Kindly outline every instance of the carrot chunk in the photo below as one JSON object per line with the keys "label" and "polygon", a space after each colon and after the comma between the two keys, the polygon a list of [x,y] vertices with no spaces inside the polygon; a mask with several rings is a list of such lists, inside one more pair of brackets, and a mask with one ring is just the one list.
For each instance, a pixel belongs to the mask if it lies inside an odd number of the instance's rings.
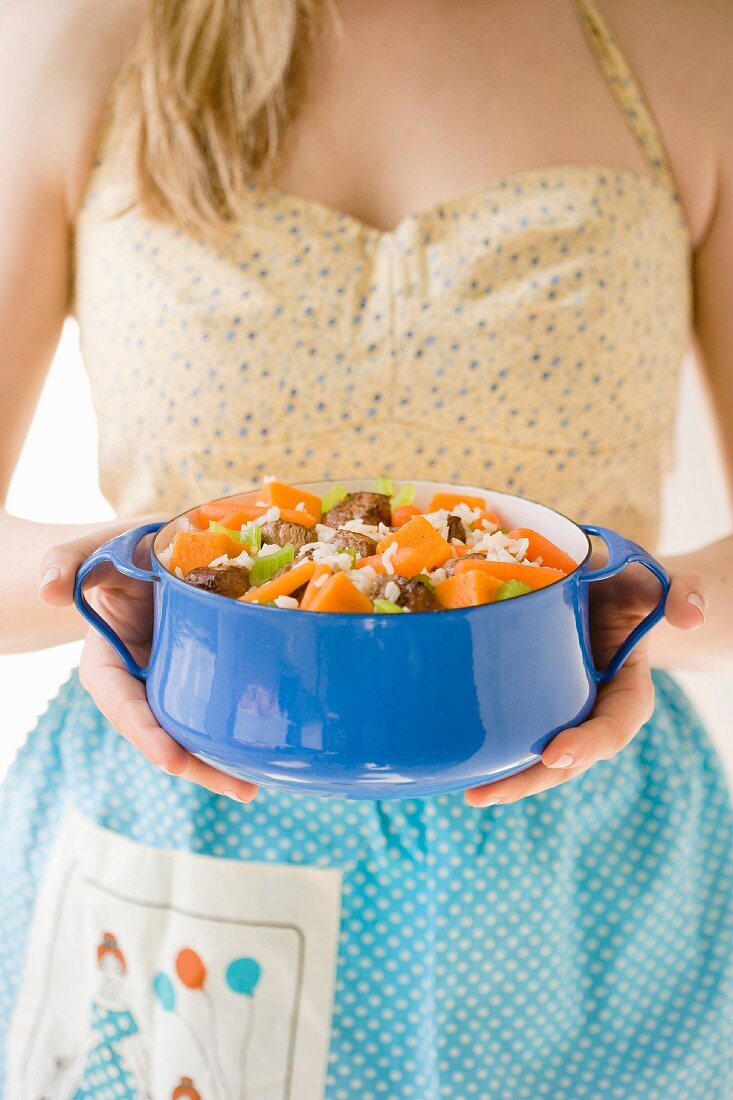
{"label": "carrot chunk", "polygon": [[522,581],[534,590],[545,587],[564,578],[567,574],[563,570],[542,566],[538,567],[519,563],[498,561],[489,561],[481,559],[463,559],[455,565],[455,575],[470,571],[479,571],[498,579],[502,582],[510,580]]}
{"label": "carrot chunk", "polygon": [[376,554],[358,559],[354,566],[355,570],[369,566],[372,568],[378,573],[383,574],[387,572],[383,562],[381,554]]}
{"label": "carrot chunk", "polygon": [[290,595],[303,585],[309,582],[313,576],[316,568],[316,563],[312,561],[307,561],[278,576],[258,586],[249,589],[240,599],[246,602],[264,604],[271,602],[279,596],[286,596]]}
{"label": "carrot chunk", "polygon": [[502,581],[478,570],[473,570],[460,573],[456,573],[439,584],[435,589],[436,597],[444,608],[451,609],[481,605],[493,601],[498,590],[502,585]]}
{"label": "carrot chunk", "polygon": [[[422,564],[423,558],[419,551],[408,547],[399,548],[390,558],[395,574],[411,579],[423,570]],[[384,574],[388,572],[381,554],[379,554],[359,559],[355,565],[356,570],[370,565],[377,574]],[[452,550],[461,550],[453,545]]]}
{"label": "carrot chunk", "polygon": [[221,522],[224,517],[231,514],[238,508],[256,504],[257,500],[262,499],[260,491],[239,494],[216,501],[207,502],[188,514],[188,518],[194,525],[206,528],[211,520]]}
{"label": "carrot chunk", "polygon": [[482,529],[482,521],[486,520],[490,523],[500,528],[502,527],[502,523],[496,513],[493,511],[482,509],[481,513],[475,522],[474,527],[480,530]]}
{"label": "carrot chunk", "polygon": [[530,541],[526,557],[533,561],[538,557],[542,557],[542,565],[563,570],[566,574],[576,570],[578,564],[574,559],[559,547],[541,534],[531,529],[513,529],[508,532],[508,536],[515,539],[526,538]]}
{"label": "carrot chunk", "polygon": [[[424,569],[431,570],[442,564],[451,556],[451,544],[445,540],[423,515],[419,515],[412,518],[397,531],[385,537],[377,546],[378,553],[384,553],[395,541],[400,550],[411,550],[410,560],[404,555],[405,564],[400,566],[400,574],[404,576],[414,575]],[[414,573],[403,573],[404,568],[414,567]],[[404,561],[401,555],[400,562]]]}
{"label": "carrot chunk", "polygon": [[[238,507],[222,518],[220,522],[231,529],[238,530],[242,526],[264,515],[272,505],[263,506],[252,504]],[[307,528],[314,528],[317,521],[308,513],[301,510],[296,510],[280,508],[280,519],[286,522],[297,524]]]}
{"label": "carrot chunk", "polygon": [[392,526],[399,528],[417,515],[421,514],[419,509],[414,505],[410,504],[406,504],[400,506],[393,511],[392,516]]}
{"label": "carrot chunk", "polygon": [[[286,510],[302,512],[303,508],[297,509],[298,504],[302,504],[309,516],[313,517],[314,523],[321,520],[321,499],[315,495],[297,487],[277,482],[266,482],[263,486],[257,499]],[[314,524],[306,524],[307,527]]]}
{"label": "carrot chunk", "polygon": [[317,592],[310,603],[309,610],[313,612],[358,612],[367,613],[372,611],[372,604],[370,599],[355,586],[346,573],[339,572],[332,575]]}
{"label": "carrot chunk", "polygon": [[246,547],[226,534],[205,530],[207,531],[179,531],[174,534],[173,549],[169,568],[174,574],[179,567],[184,576],[193,569],[208,566],[211,561],[225,554],[231,557],[237,557]]}
{"label": "carrot chunk", "polygon": [[299,606],[301,610],[306,610],[310,609],[312,602],[322,585],[317,584],[321,577],[331,575],[332,571],[331,567],[324,563],[318,563],[302,597]]}
{"label": "carrot chunk", "polygon": [[486,509],[486,501],[484,497],[474,496],[443,492],[438,492],[432,496],[427,512],[434,512],[443,509],[450,511],[456,506],[462,503],[467,505],[472,508]]}

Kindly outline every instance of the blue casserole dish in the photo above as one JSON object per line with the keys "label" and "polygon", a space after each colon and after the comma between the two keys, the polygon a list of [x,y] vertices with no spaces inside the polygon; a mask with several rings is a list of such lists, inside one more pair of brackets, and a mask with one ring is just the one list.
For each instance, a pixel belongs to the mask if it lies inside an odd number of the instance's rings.
{"label": "blue casserole dish", "polygon": [[[482,495],[509,526],[537,529],[573,557],[579,566],[561,581],[518,598],[471,608],[409,615],[321,613],[247,604],[193,588],[167,570],[157,555],[170,544],[181,518],[136,528],[104,544],[81,565],[75,582],[76,606],[120,654],[131,674],[144,681],[150,706],[160,724],[188,750],[220,770],[260,784],[313,794],[357,798],[420,797],[490,782],[532,766],[557,731],[586,719],[593,707],[598,685],[613,677],[638,642],[663,615],[669,580],[662,566],[639,545],[606,528],[578,524],[548,507],[519,497],[469,486],[416,482],[416,503],[423,508],[437,490]],[[622,571],[630,562],[640,562],[661,581],[659,604],[632,632],[605,669],[596,668],[589,643],[588,586]],[[121,639],[89,605],[83,594],[84,579],[102,562],[110,562],[123,574],[153,583],[154,629],[149,664],[140,668]],[[589,534],[601,537],[608,547],[608,564],[591,571]],[[133,564],[134,549],[147,534],[158,531],[150,547],[150,570]],[[351,479],[342,483],[351,491],[372,490],[373,481]],[[302,487],[322,496],[332,483],[311,483]]]}

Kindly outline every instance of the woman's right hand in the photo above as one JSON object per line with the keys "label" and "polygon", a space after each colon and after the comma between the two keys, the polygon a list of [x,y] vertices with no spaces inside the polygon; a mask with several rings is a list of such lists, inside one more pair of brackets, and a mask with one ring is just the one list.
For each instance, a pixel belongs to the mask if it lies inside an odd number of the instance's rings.
{"label": "woman's right hand", "polygon": [[[116,650],[91,626],[86,636],[79,668],[80,681],[107,720],[151,762],[170,774],[189,780],[217,793],[245,802],[251,801],[257,792],[256,785],[224,774],[188,753],[158,723],[148,705],[144,684],[129,673]],[[143,664],[147,661],[152,637],[153,615],[151,584],[122,575],[109,563],[102,563],[86,580],[84,589],[87,600],[100,615],[123,639],[137,661]],[[107,539],[137,524],[168,517],[150,514],[122,527],[108,528],[49,549],[42,560],[40,598],[50,607],[65,607],[72,604],[75,576],[83,561]],[[145,567],[148,562],[151,535],[139,544],[135,554],[135,563]]]}

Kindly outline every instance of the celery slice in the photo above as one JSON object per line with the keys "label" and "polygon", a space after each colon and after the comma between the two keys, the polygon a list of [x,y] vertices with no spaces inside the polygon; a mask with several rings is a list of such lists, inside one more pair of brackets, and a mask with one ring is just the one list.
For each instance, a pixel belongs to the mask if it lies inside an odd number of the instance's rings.
{"label": "celery slice", "polygon": [[322,510],[324,514],[329,511],[349,495],[349,491],[344,486],[336,485],[330,488],[324,496],[322,500]]}
{"label": "celery slice", "polygon": [[294,561],[294,548],[292,544],[287,544],[276,552],[265,556],[258,556],[250,573],[250,585],[258,586],[271,579],[278,570]]}
{"label": "celery slice", "polygon": [[531,587],[523,582],[516,580],[509,580],[503,584],[496,592],[494,600],[497,601],[505,600],[526,594],[532,591]]}
{"label": "celery slice", "polygon": [[253,522],[242,529],[241,536],[242,540],[247,543],[252,551],[257,552],[261,549],[262,541],[262,530],[261,525]]}
{"label": "celery slice", "polygon": [[338,553],[345,553],[349,555],[351,559],[353,564],[355,564],[359,557],[357,550],[355,548],[343,547],[338,549]]}
{"label": "celery slice", "polygon": [[406,484],[392,497],[391,506],[393,511],[399,507],[413,503],[415,495],[415,486],[410,484]]}
{"label": "celery slice", "polygon": [[373,602],[374,610],[378,612],[392,614],[397,613],[401,613],[405,610],[395,603],[383,598],[375,598]]}
{"label": "celery slice", "polygon": [[236,541],[243,543],[252,551],[257,552],[261,547],[261,526],[254,523],[248,525],[240,531],[230,529],[219,523],[213,520],[208,523],[211,530],[218,533],[224,533]]}
{"label": "celery slice", "polygon": [[388,478],[380,477],[376,479],[374,492],[391,497],[392,497],[394,491],[392,481]]}
{"label": "celery slice", "polygon": [[209,523],[210,530],[216,533],[220,533],[225,534],[236,541],[241,542],[246,542],[241,532],[226,527],[220,523],[212,520]]}
{"label": "celery slice", "polygon": [[423,574],[416,574],[412,579],[419,582],[425,586],[429,591],[434,592],[436,588],[429,578]]}

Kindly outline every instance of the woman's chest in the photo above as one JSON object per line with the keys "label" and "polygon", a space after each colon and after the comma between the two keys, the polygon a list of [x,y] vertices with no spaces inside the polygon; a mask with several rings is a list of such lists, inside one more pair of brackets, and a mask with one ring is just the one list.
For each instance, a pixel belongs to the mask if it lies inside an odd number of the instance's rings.
{"label": "woman's chest", "polygon": [[304,60],[298,108],[285,133],[277,160],[263,172],[262,182],[348,212],[373,228],[391,229],[413,211],[423,210],[475,186],[544,165],[600,163],[616,169],[650,173],[585,37],[574,0],[495,0],[490,4],[474,0],[344,0],[336,5],[341,32],[329,23]]}
{"label": "woman's chest", "polygon": [[393,232],[380,232],[323,205],[280,192],[254,191],[242,226],[219,250],[134,214],[111,219],[91,201],[80,227],[77,302],[86,362],[102,422],[124,421],[131,438],[164,438],[185,446],[258,445],[279,437],[296,444],[326,432],[354,432],[381,424],[416,424],[434,432],[488,442],[500,438],[522,447],[543,447],[560,431],[582,448],[586,421],[602,421],[616,441],[667,428],[673,414],[678,369],[687,337],[689,289],[685,240],[672,199],[642,177],[590,168],[515,176],[404,219]]}

